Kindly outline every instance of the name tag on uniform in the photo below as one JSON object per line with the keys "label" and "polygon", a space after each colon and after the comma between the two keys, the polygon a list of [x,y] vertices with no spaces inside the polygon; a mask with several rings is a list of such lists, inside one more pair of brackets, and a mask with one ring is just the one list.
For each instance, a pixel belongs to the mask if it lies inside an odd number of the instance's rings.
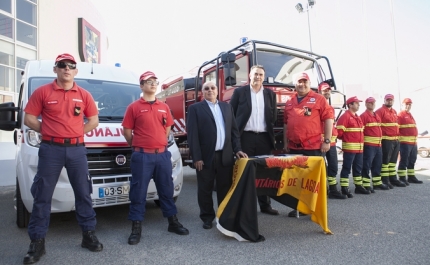
{"label": "name tag on uniform", "polygon": [[140,110],[141,114],[143,112],[148,112],[148,110]]}
{"label": "name tag on uniform", "polygon": [[158,111],[161,112],[166,113],[166,111],[164,110],[159,109]]}
{"label": "name tag on uniform", "polygon": [[52,101],[48,101],[47,104],[58,104],[58,101],[56,100]]}
{"label": "name tag on uniform", "polygon": [[73,101],[78,102],[84,102],[80,99],[72,99]]}

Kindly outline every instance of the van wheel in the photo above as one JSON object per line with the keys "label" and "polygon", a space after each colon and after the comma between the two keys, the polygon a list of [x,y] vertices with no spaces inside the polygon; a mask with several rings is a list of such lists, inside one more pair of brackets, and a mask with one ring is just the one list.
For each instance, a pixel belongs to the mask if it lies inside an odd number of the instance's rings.
{"label": "van wheel", "polygon": [[[159,208],[160,206],[160,201],[158,200],[154,200],[154,202]],[[178,197],[173,197],[174,202],[176,202]]]}
{"label": "van wheel", "polygon": [[18,179],[16,181],[16,188],[15,201],[16,205],[15,205],[17,216],[16,223],[19,228],[23,228],[27,227],[30,219],[30,214],[27,210],[22,200],[21,195]]}

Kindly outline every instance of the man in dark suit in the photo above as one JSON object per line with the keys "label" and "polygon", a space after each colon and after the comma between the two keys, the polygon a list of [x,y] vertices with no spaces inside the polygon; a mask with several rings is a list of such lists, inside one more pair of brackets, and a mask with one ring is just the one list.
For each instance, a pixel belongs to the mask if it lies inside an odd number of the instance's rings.
{"label": "man in dark suit", "polygon": [[[273,127],[277,117],[277,105],[275,93],[271,90],[264,88],[262,84],[265,77],[265,71],[262,65],[253,65],[249,74],[250,84],[234,90],[230,103],[232,105],[238,127],[240,133],[241,143],[244,152],[249,156],[270,155],[275,148],[275,140]],[[272,208],[269,196],[258,196],[258,201],[261,212],[273,215],[279,215],[278,211]]]}
{"label": "man in dark suit", "polygon": [[219,205],[227,194],[232,184],[232,177],[235,153],[237,158],[247,158],[246,154],[242,152],[240,143],[239,134],[231,106],[228,103],[217,101],[218,89],[213,81],[209,81],[203,84],[202,89],[203,95],[205,100],[191,105],[188,110],[187,123],[187,133],[189,148],[197,174],[198,192],[198,202],[200,209],[200,217],[203,222],[203,228],[208,229],[212,228],[212,223],[216,215],[213,206],[212,193],[215,179],[217,187],[217,201]]}

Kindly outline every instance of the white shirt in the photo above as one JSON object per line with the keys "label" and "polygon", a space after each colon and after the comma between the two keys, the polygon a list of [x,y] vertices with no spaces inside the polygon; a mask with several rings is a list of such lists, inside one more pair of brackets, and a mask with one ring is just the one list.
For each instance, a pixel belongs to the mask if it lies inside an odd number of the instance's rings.
{"label": "white shirt", "polygon": [[251,103],[252,108],[251,110],[251,114],[249,119],[244,129],[244,131],[262,132],[266,132],[266,124],[264,112],[264,96],[263,92],[264,88],[263,85],[257,94],[250,85]]}
{"label": "white shirt", "polygon": [[[211,102],[206,100],[207,103],[214,117],[217,132],[217,138],[216,142],[215,151],[219,151],[222,150],[225,142],[225,125],[222,113],[218,103],[218,100],[214,103]],[[205,126],[204,124],[201,126]]]}

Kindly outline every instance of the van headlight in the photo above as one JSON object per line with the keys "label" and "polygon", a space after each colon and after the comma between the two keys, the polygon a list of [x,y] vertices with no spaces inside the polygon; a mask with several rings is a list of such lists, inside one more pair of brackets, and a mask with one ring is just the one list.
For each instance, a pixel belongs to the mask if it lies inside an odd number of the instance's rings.
{"label": "van headlight", "polygon": [[42,140],[42,135],[40,133],[30,129],[28,130],[27,131],[27,143],[30,145],[34,147],[39,147]]}
{"label": "van headlight", "polygon": [[171,130],[168,136],[168,147],[172,146],[175,142],[174,138],[173,133]]}

